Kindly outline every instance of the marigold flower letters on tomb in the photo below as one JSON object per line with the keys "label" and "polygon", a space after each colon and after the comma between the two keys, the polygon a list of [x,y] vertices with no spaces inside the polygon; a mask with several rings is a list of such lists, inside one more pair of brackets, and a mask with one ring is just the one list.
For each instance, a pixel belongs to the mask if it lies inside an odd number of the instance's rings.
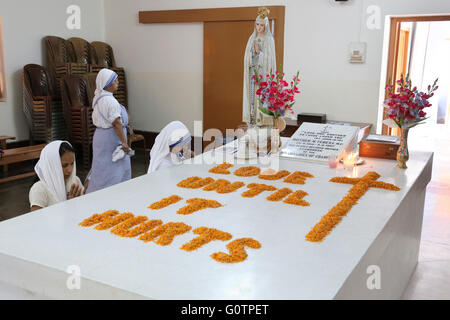
{"label": "marigold flower letters on tomb", "polygon": [[[198,236],[183,245],[179,248],[189,253],[213,241],[228,241],[234,237],[229,233],[212,228],[204,227],[194,228],[182,222],[171,222],[165,223],[161,220],[150,220],[145,216],[134,216],[131,212],[121,213],[115,210],[110,210],[100,214],[95,214],[78,224],[83,227],[90,227],[95,225],[96,230],[109,230],[113,235],[131,238],[139,236],[139,240],[146,242],[153,242],[162,246],[167,246],[171,244],[175,237],[190,232],[193,228],[193,233]],[[401,190],[397,186],[377,180],[381,176],[375,172],[369,172],[361,178],[336,177],[329,182],[354,185],[344,198],[326,214],[320,220],[305,237],[308,242],[321,242],[341,221],[364,194],[371,188],[377,188],[394,191]],[[284,199],[283,203],[298,206],[309,207],[310,203],[304,200],[308,193],[302,190],[293,191],[289,188],[279,188],[270,185],[258,183],[251,183],[247,185],[248,190],[240,195],[245,198],[254,198],[264,192],[271,191],[270,195],[265,197],[266,201],[279,202]],[[232,193],[246,185],[241,181],[233,182],[223,179],[216,180],[210,177],[203,178],[195,176],[184,179],[176,185],[181,188],[200,189],[204,192]],[[269,175],[260,175],[261,169],[256,167],[243,167],[235,171],[235,175],[242,177],[257,177],[262,180],[280,180],[285,183],[294,184],[305,184],[306,178],[315,178],[311,173],[298,171],[291,174],[288,170],[282,170]],[[226,245],[229,253],[217,252],[210,255],[214,260],[224,263],[235,263],[244,261],[248,256],[244,248],[261,249],[261,243],[251,238],[239,238]],[[199,198],[187,199],[185,206],[178,209],[176,213],[182,215],[188,215],[196,213],[201,210],[211,210],[226,206],[218,201]],[[155,212],[180,202],[183,198],[177,195],[173,195],[151,204],[148,208]],[[216,174],[232,174],[227,170],[233,166],[225,163],[207,171]]]}

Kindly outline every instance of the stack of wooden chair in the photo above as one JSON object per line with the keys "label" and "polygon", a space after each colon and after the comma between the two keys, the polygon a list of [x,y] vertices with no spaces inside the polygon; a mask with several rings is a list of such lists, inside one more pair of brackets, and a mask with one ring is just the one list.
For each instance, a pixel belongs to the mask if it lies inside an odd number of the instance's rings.
{"label": "stack of wooden chair", "polygon": [[69,134],[69,141],[73,144],[81,145],[82,151],[82,165],[85,169],[89,167],[91,158],[91,148],[95,127],[92,121],[92,101],[89,101],[89,97],[93,94],[89,92],[92,88],[87,84],[87,80],[84,76],[76,75],[68,75],[63,78],[61,82],[61,93],[64,112]]}
{"label": "stack of wooden chair", "polygon": [[54,140],[62,139],[66,139],[67,135],[62,106],[61,98],[55,92],[52,78],[48,71],[42,66],[34,64],[28,64],[23,69],[22,77],[23,81],[23,109],[30,131],[30,138],[32,145],[36,141],[50,142]]}
{"label": "stack of wooden chair", "polygon": [[[46,137],[45,142],[57,139],[64,139],[67,135],[70,142],[81,147],[83,162],[83,167],[88,168],[90,162],[92,141],[95,128],[92,122],[92,102],[96,86],[95,82],[98,72],[103,68],[107,68],[117,72],[119,79],[119,89],[114,95],[121,105],[128,109],[128,99],[125,72],[123,68],[117,67],[111,46],[104,42],[96,41],[91,43],[81,38],[72,37],[66,40],[56,36],[48,36],[43,39],[45,46],[48,70],[45,74],[50,98],[32,100],[30,91],[25,89],[32,86],[25,86],[25,67],[24,70],[24,111],[31,127],[54,134]],[[130,125],[130,133],[128,137],[129,146],[138,141],[143,141],[145,150],[145,140],[143,136],[135,134]],[[61,119],[66,123],[67,131],[64,135],[60,135],[55,124],[61,124]],[[32,134],[32,140],[43,140],[39,130],[33,129]],[[42,109],[47,110],[44,117],[36,112]],[[50,105],[53,107],[41,108],[36,106]]]}

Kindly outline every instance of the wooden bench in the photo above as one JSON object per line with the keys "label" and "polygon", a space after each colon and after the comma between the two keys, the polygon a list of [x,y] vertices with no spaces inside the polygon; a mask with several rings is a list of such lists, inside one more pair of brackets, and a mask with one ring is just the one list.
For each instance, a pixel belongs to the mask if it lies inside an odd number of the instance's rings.
{"label": "wooden bench", "polygon": [[[47,145],[45,144],[36,145],[16,148],[4,150],[4,154],[0,157],[0,166],[29,160],[38,159],[40,156],[42,149]],[[34,171],[26,173],[0,179],[0,183],[3,183],[36,175]]]}
{"label": "wooden bench", "polygon": [[[6,150],[7,148],[7,141],[10,140],[14,140],[17,138],[10,136],[8,136],[0,135],[0,147],[2,150]],[[3,167],[3,172],[7,173],[6,172],[8,171],[8,167],[9,166],[5,165]]]}

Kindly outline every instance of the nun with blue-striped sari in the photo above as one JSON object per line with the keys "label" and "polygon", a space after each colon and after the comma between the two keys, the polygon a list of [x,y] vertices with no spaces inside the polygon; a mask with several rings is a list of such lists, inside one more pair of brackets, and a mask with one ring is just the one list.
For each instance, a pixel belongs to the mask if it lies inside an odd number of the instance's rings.
{"label": "nun with blue-striped sari", "polygon": [[191,151],[191,136],[190,132],[182,122],[178,121],[172,121],[162,129],[156,138],[153,146],[150,152],[150,164],[147,172],[150,173],[176,165],[181,164],[184,159],[188,159],[193,155]]}
{"label": "nun with blue-striped sari", "polygon": [[[96,80],[96,89],[93,101],[93,113],[92,115],[93,123],[96,127],[93,139],[93,158],[91,170],[88,175],[88,185],[86,193],[90,193],[131,179],[131,165],[129,153],[130,149],[127,143],[127,137],[128,115],[126,109],[115,98],[113,94],[118,88],[118,77],[116,73],[108,69],[102,69],[98,74]],[[116,155],[113,162],[113,154],[118,155],[118,150],[123,151],[118,158]]]}

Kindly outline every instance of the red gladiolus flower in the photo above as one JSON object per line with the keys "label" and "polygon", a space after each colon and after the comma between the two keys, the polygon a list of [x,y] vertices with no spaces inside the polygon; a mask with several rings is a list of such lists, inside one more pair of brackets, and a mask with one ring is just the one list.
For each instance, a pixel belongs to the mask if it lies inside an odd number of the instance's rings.
{"label": "red gladiolus flower", "polygon": [[294,94],[299,92],[297,85],[300,79],[295,75],[289,89],[289,83],[283,79],[285,74],[276,70],[275,74],[271,72],[270,74],[266,75],[266,81],[261,81],[264,75],[258,75],[254,78],[255,82],[259,87],[256,93],[259,97],[260,101],[268,111],[272,112],[274,117],[285,116],[285,110],[288,110],[293,113],[291,105],[294,103]]}

